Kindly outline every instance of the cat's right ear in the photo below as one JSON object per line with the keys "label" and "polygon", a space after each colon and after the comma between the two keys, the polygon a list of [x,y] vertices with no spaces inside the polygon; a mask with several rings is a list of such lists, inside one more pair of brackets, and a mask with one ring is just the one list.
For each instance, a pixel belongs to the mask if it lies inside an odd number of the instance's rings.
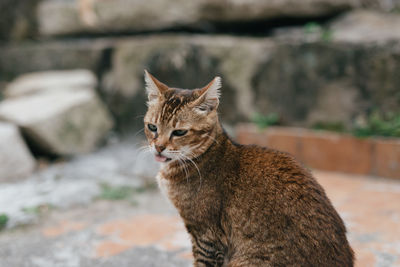
{"label": "cat's right ear", "polygon": [[163,98],[165,92],[168,90],[168,86],[159,81],[152,75],[146,70],[145,71],[145,85],[148,96],[148,105],[150,105],[154,103]]}

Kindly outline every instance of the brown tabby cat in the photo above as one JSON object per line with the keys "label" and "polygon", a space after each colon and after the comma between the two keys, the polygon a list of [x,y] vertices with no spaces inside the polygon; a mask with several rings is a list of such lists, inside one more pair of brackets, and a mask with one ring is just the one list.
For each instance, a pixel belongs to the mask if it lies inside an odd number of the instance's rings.
{"label": "brown tabby cat", "polygon": [[217,114],[221,83],[219,77],[214,78],[205,88],[191,90],[170,88],[145,71],[145,78],[148,95],[148,111],[144,118],[146,135],[156,160],[163,163],[157,178],[160,186],[178,210],[192,239],[194,262],[194,266],[331,266],[353,266],[353,252],[346,238],[346,230],[343,222],[328,199],[323,189],[310,174],[291,156],[285,153],[262,147],[236,144],[229,138],[220,125]]}

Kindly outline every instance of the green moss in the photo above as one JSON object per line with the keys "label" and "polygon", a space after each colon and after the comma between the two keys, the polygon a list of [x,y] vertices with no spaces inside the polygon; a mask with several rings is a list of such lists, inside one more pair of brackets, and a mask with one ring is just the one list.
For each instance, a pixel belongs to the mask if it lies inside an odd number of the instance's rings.
{"label": "green moss", "polygon": [[312,129],[319,130],[324,130],[338,132],[345,132],[345,127],[343,123],[341,122],[316,122],[312,127]]}
{"label": "green moss", "polygon": [[303,27],[304,31],[306,34],[310,34],[315,33],[320,31],[322,27],[321,26],[319,23],[315,22],[310,22],[306,23]]}
{"label": "green moss", "polygon": [[44,213],[48,211],[53,208],[55,208],[51,205],[47,204],[42,204],[42,205],[27,207],[23,207],[21,210],[26,213],[28,214],[32,214],[39,215]]}
{"label": "green moss", "polygon": [[101,184],[101,187],[102,191],[99,197],[99,198],[103,199],[112,200],[121,200],[126,199],[132,195],[134,191],[135,190],[131,187],[125,186],[112,186],[108,184]]}
{"label": "green moss", "polygon": [[400,7],[396,7],[391,10],[389,11],[392,13],[399,14],[400,12]]}
{"label": "green moss", "polygon": [[32,207],[26,207],[22,208],[22,211],[28,214],[39,214],[40,210],[39,206],[36,206]]}
{"label": "green moss", "polygon": [[323,28],[321,35],[321,40],[325,42],[329,42],[332,41],[333,37],[333,31],[327,28]]}
{"label": "green moss", "polygon": [[6,214],[2,213],[1,215],[0,213],[0,230],[4,229],[6,226],[9,219],[9,218]]}
{"label": "green moss", "polygon": [[258,128],[262,129],[266,128],[270,126],[279,125],[280,123],[280,116],[276,113],[272,113],[265,115],[259,113],[255,113],[252,118],[252,122],[258,126]]}
{"label": "green moss", "polygon": [[157,187],[155,183],[147,184],[143,186],[139,187],[133,187],[124,185],[120,186],[116,186],[105,183],[101,183],[103,184],[100,184],[101,188],[101,193],[98,197],[99,199],[112,200],[128,200],[135,204],[137,202],[131,198],[136,194],[147,192],[148,190],[152,190]]}
{"label": "green moss", "polygon": [[320,39],[325,42],[329,42],[332,41],[333,37],[333,33],[332,30],[316,22],[307,22],[303,27],[304,32],[306,35],[313,34],[319,34]]}

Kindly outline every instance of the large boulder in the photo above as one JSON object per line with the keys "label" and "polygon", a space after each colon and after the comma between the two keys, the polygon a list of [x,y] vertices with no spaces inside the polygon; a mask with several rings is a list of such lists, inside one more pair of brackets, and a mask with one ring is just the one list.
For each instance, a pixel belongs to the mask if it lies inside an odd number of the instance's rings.
{"label": "large boulder", "polygon": [[[11,97],[6,99],[0,103],[0,118],[14,123],[21,127],[30,144],[36,149],[41,152],[57,155],[71,155],[75,154],[86,153],[94,149],[96,146],[104,137],[113,125],[112,120],[106,109],[97,96],[93,87],[82,86],[70,87],[64,85],[72,81],[70,72],[67,72],[64,79],[60,79],[63,73],[52,73],[45,75],[41,73],[36,74],[44,80],[36,85],[42,84],[44,88],[37,88],[34,90],[25,89],[11,84],[6,91],[11,94],[12,90],[17,88],[18,94],[22,91],[27,92],[17,97]],[[54,88],[50,90],[47,86],[59,78],[60,80],[59,85],[54,84]],[[91,84],[93,75],[88,75],[86,82],[81,82],[86,85]],[[24,78],[20,78],[16,83],[20,83],[21,80],[25,80],[25,86],[33,85]],[[31,80],[36,81],[35,75],[30,74]]]}
{"label": "large boulder", "polygon": [[112,66],[112,72],[105,76],[102,83],[102,92],[111,110],[117,119],[119,127],[124,131],[134,128],[139,128],[143,126],[142,117],[146,110],[146,97],[143,77],[144,69],[147,69],[162,81],[171,86],[183,88],[198,88],[207,84],[214,77],[219,75],[223,78],[222,100],[219,110],[224,121],[233,122],[248,119],[254,111],[252,104],[251,78],[260,61],[268,55],[268,51],[273,44],[267,39],[200,36],[150,36],[152,37],[134,38],[117,45],[113,55]]}
{"label": "large boulder", "polygon": [[13,182],[23,178],[27,176],[33,172],[35,165],[35,161],[20,134],[18,127],[12,124],[8,123],[0,122],[0,182]]}
{"label": "large boulder", "polygon": [[218,23],[262,21],[279,18],[319,17],[333,15],[356,6],[356,1],[348,0],[313,0],[301,1],[291,0],[269,1],[225,0],[221,1],[207,0],[199,0],[193,1],[181,0],[172,2],[165,0],[151,0],[147,1],[135,0],[115,0],[111,1],[101,0],[45,0],[38,7],[39,32],[43,35],[69,35],[83,33],[121,32],[146,31],[184,27],[206,30],[218,27]]}
{"label": "large boulder", "polygon": [[30,37],[35,36],[36,32],[36,13],[31,11],[35,9],[40,0],[2,0],[0,3],[0,40],[19,40]]}
{"label": "large boulder", "polygon": [[356,2],[358,7],[367,8],[373,10],[379,10],[387,12],[397,12],[400,7],[400,0],[359,0]]}
{"label": "large boulder", "polygon": [[[351,127],[355,121],[377,108],[383,112],[400,111],[399,81],[399,54],[400,38],[396,37],[396,32],[400,25],[393,23],[384,23],[386,35],[373,30],[366,40],[356,40],[352,35],[345,39],[344,31],[362,26],[345,24],[349,17],[358,16],[358,11],[337,19],[328,26],[317,26],[310,33],[306,27],[270,38],[261,38],[191,35],[156,35],[129,39],[115,46],[112,61],[112,71],[103,77],[101,89],[109,107],[117,119],[119,128],[125,129],[142,127],[142,116],[146,112],[145,102],[146,98],[143,81],[143,70],[147,69],[162,81],[172,86],[187,88],[194,88],[202,86],[216,74],[223,78],[222,99],[220,113],[224,122],[229,123],[250,120],[256,112],[266,114],[275,112],[280,115],[283,123],[291,125],[311,126],[321,122],[341,124],[346,127]],[[398,20],[395,15],[382,16],[380,12],[370,15],[391,22]]]}
{"label": "large boulder", "polygon": [[72,90],[76,89],[79,90],[83,88],[95,88],[97,85],[97,79],[91,71],[83,69],[79,70],[52,71],[48,71],[36,73],[30,73],[20,76],[7,86],[3,93],[6,98],[17,97],[25,95],[34,94],[39,91],[58,90],[63,89]]}
{"label": "large boulder", "polygon": [[100,72],[103,67],[107,66],[109,52],[114,43],[114,39],[104,38],[92,40],[84,39],[75,40],[49,41],[15,43],[0,46],[0,80],[11,80],[19,75],[31,72],[54,70],[77,69],[88,69],[94,72]]}
{"label": "large boulder", "polygon": [[334,21],[330,26],[330,28],[333,33],[333,40],[336,41],[358,43],[367,43],[371,42],[378,43],[386,43],[389,41],[396,41],[400,40],[400,16],[397,14],[389,14],[381,12],[376,12],[365,10],[358,10],[346,14]]}
{"label": "large boulder", "polygon": [[385,113],[400,112],[400,37],[399,33],[400,23],[400,15],[366,11],[355,11],[337,19],[327,27],[315,25],[311,33],[304,29],[298,29],[279,35],[276,39],[281,40],[271,53],[271,57],[263,61],[254,77],[255,105],[260,112],[266,114],[273,112],[280,114],[284,123],[310,126],[321,123],[328,123],[341,124],[345,127],[350,127],[357,121],[365,119],[366,114],[375,110]]}

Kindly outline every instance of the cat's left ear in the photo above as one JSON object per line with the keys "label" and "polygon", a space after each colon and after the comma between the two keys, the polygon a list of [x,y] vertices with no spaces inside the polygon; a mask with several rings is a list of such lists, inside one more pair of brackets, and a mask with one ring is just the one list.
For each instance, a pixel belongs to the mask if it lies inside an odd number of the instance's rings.
{"label": "cat's left ear", "polygon": [[157,101],[163,97],[164,93],[168,90],[168,86],[158,80],[146,70],[145,71],[145,81],[146,89],[148,96],[148,104],[151,104]]}
{"label": "cat's left ear", "polygon": [[204,87],[200,89],[198,89],[199,91],[199,96],[192,104],[194,108],[200,112],[205,113],[207,113],[213,110],[217,109],[218,105],[219,105],[220,89],[222,85],[220,77],[215,77],[209,84]]}

